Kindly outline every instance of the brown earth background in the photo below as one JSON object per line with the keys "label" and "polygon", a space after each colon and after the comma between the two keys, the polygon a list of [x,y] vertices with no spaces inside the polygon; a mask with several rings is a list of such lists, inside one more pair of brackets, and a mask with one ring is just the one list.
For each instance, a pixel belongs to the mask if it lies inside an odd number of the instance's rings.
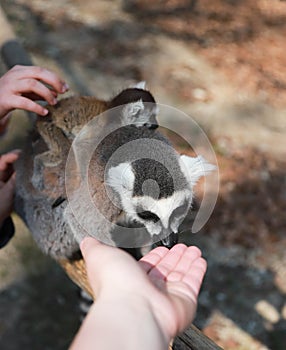
{"label": "brown earth background", "polygon": [[[200,296],[196,325],[225,349],[234,350],[286,350],[286,162],[285,158],[286,150],[286,2],[277,0],[191,0],[132,0],[103,0],[99,1],[83,0],[1,0],[1,4],[21,42],[31,55],[36,63],[59,72],[69,84],[73,93],[92,94],[102,98],[108,98],[133,82],[144,80],[159,103],[170,105],[192,116],[205,131],[216,153],[220,172],[220,191],[215,209],[206,226],[197,235],[184,231],[181,240],[189,244],[198,244],[208,262],[208,271]],[[62,350],[67,348],[78,327],[77,289],[56,264],[38,250],[24,226],[16,216],[17,230],[16,237],[10,245],[0,252],[0,348],[4,350],[32,349],[37,350]],[[8,133],[1,141],[1,152],[20,146],[22,141],[19,135],[17,145],[11,144],[10,137],[21,133],[27,126],[27,119],[23,113],[15,112]],[[189,152],[183,145],[176,144],[180,152]],[[6,69],[1,65],[2,74]]]}

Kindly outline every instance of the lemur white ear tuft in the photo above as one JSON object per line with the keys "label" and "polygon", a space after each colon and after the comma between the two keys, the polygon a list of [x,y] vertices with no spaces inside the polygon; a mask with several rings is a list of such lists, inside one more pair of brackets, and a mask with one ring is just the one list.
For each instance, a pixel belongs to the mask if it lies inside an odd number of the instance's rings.
{"label": "lemur white ear tuft", "polygon": [[135,176],[132,170],[131,164],[129,163],[122,163],[117,166],[109,168],[106,184],[112,187],[117,193],[121,194],[124,192],[128,191],[132,191],[135,179]]}
{"label": "lemur white ear tuft", "polygon": [[129,103],[124,106],[124,110],[126,115],[134,116],[143,111],[144,109],[144,105],[142,101],[142,99],[138,100],[139,101]]}
{"label": "lemur white ear tuft", "polygon": [[131,124],[136,124],[141,122],[140,119],[140,118],[144,117],[144,113],[140,113],[144,111],[144,105],[141,99],[138,101],[129,103],[125,105],[124,106],[122,110],[122,121],[124,125]]}
{"label": "lemur white ear tuft", "polygon": [[192,187],[196,185],[196,184],[200,178],[200,177],[205,176],[216,169],[216,166],[207,162],[202,156],[194,157],[190,157],[185,155],[181,155],[180,158],[179,162],[181,170],[186,178],[188,180]]}
{"label": "lemur white ear tuft", "polygon": [[146,83],[145,81],[141,81],[135,84],[130,86],[130,88],[134,88],[141,89],[145,90],[146,88]]}

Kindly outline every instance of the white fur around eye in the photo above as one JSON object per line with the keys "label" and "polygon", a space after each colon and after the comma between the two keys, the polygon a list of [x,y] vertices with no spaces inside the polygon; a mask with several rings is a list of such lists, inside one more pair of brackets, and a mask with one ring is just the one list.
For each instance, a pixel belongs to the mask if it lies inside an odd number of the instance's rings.
{"label": "white fur around eye", "polygon": [[135,176],[132,170],[130,163],[123,163],[109,169],[106,183],[110,186],[116,191],[120,194],[125,190],[132,191],[134,182],[135,180]]}

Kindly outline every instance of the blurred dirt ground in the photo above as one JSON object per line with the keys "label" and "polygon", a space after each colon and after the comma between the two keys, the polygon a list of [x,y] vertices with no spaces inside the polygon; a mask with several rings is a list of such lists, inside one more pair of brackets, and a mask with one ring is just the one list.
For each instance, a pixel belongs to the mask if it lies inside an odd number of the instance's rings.
{"label": "blurred dirt ground", "polygon": [[[95,94],[99,97],[109,97],[136,80],[145,80],[158,102],[175,107],[192,116],[205,130],[216,152],[220,170],[220,193],[214,213],[208,223],[199,234],[183,233],[181,240],[201,247],[208,262],[208,272],[200,295],[198,313],[195,324],[225,349],[236,350],[266,349],[285,350],[286,346],[286,171],[286,117],[286,54],[286,2],[277,0],[213,0],[155,0],[151,2],[144,0],[83,1],[71,0],[2,0],[1,3],[19,38],[36,63],[54,69],[64,76],[74,92]],[[77,303],[77,289],[66,277],[59,267],[39,252],[21,223],[17,223],[17,234],[13,243],[0,253],[0,349],[66,349],[78,326]],[[28,123],[19,112],[11,122],[10,135],[17,133]],[[1,141],[2,152],[20,145],[11,145],[9,135]]]}

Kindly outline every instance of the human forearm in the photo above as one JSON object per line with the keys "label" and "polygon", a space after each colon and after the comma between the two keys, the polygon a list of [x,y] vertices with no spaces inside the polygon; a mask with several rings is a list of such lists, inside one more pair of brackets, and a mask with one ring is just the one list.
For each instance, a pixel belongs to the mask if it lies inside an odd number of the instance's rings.
{"label": "human forearm", "polygon": [[111,350],[115,349],[134,350],[148,349],[153,350],[167,350],[170,339],[187,327],[194,318],[197,301],[197,297],[206,269],[206,262],[201,256],[201,251],[195,247],[188,247],[180,243],[169,250],[164,247],[158,247],[154,249],[138,262],[125,252],[120,249],[107,246],[92,238],[85,238],[80,245],[82,253],[86,263],[89,282],[97,299],[86,318],[69,350]]}
{"label": "human forearm", "polygon": [[71,350],[84,350],[99,349],[112,350],[121,348],[127,350],[138,350],[145,349],[164,350],[168,349],[168,344],[169,340],[162,332],[152,312],[150,305],[144,299],[126,295],[127,296],[112,298],[101,297],[95,302],[85,320],[70,349]]}

